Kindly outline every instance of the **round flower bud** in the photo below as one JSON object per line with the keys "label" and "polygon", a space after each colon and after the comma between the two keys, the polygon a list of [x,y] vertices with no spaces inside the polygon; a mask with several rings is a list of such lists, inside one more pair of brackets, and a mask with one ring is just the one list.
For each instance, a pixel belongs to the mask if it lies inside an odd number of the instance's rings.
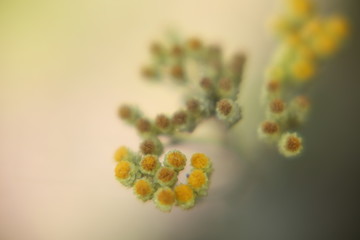
{"label": "round flower bud", "polygon": [[173,128],[172,122],[171,122],[170,118],[163,114],[159,114],[161,115],[156,116],[155,123],[156,128],[162,133],[168,133],[172,132]]}
{"label": "round flower bud", "polygon": [[183,67],[179,65],[175,65],[170,68],[170,72],[169,72],[171,77],[175,80],[180,83],[185,81],[185,73]]}
{"label": "round flower bud", "polygon": [[193,130],[195,126],[193,120],[190,116],[188,112],[183,110],[181,110],[176,112],[175,112],[172,117],[172,123],[177,130],[182,131],[191,131]]}
{"label": "round flower bud", "polygon": [[273,121],[268,120],[261,123],[258,129],[258,133],[259,137],[263,139],[276,140],[279,136],[280,132],[280,128],[279,124]]}
{"label": "round flower bud", "polygon": [[174,189],[177,205],[184,209],[188,209],[193,207],[195,204],[195,194],[192,188],[188,185],[184,184],[177,185]]}
{"label": "round flower bud", "polygon": [[216,113],[218,118],[226,122],[230,125],[232,125],[239,121],[241,119],[241,115],[240,108],[233,100],[229,99],[222,99],[216,103]]}
{"label": "round flower bud", "polygon": [[309,99],[305,96],[300,95],[300,96],[295,97],[290,103],[289,110],[289,116],[288,123],[289,127],[296,127],[302,124],[306,121],[309,111],[310,107],[310,103]]}
{"label": "round flower bud", "polygon": [[304,82],[307,81],[313,77],[315,73],[315,64],[312,60],[308,59],[298,59],[298,60],[294,62],[291,66],[290,71],[291,74],[295,79],[296,80],[300,82]]}
{"label": "round flower bud", "polygon": [[153,66],[143,66],[141,69],[141,74],[145,79],[150,80],[159,80],[159,75],[160,75],[157,69]]}
{"label": "round flower bud", "polygon": [[131,159],[131,155],[132,155],[131,151],[129,150],[130,149],[124,146],[122,146],[118,148],[115,152],[114,157],[115,161],[119,162],[119,161],[123,160],[127,160]]}
{"label": "round flower bud", "polygon": [[149,136],[155,133],[153,125],[150,120],[147,119],[142,117],[143,118],[139,118],[136,122],[136,128],[138,132],[141,136]]}
{"label": "round flower bud", "polygon": [[141,153],[145,155],[149,154],[158,155],[158,156],[162,154],[163,150],[163,146],[159,139],[154,137],[152,138],[148,138],[144,140],[143,141],[140,145],[140,149]]}
{"label": "round flower bud", "polygon": [[138,120],[141,115],[141,114],[138,109],[132,106],[126,105],[121,105],[118,110],[118,114],[121,119],[131,124],[133,124]]}
{"label": "round flower bud", "polygon": [[196,153],[192,155],[191,160],[191,166],[195,168],[195,169],[199,169],[202,170],[207,173],[211,172],[212,168],[212,164],[209,158],[205,154],[201,153]]}
{"label": "round flower bud", "polygon": [[194,38],[190,38],[187,43],[188,48],[193,51],[197,51],[201,49],[203,45],[200,39],[193,37]]}
{"label": "round flower bud", "polygon": [[177,172],[171,168],[167,167],[160,167],[157,171],[155,177],[155,181],[162,186],[168,186],[170,187],[174,185],[177,181]]}
{"label": "round flower bud", "polygon": [[130,161],[122,160],[116,165],[115,170],[115,175],[118,181],[122,183],[123,185],[128,187],[132,186],[136,177],[136,174],[138,170],[136,166],[131,162]]}
{"label": "round flower bud", "polygon": [[313,13],[313,9],[314,7],[311,1],[307,0],[287,0],[288,6],[288,8],[292,17],[296,19],[294,20],[303,20],[308,17]]}
{"label": "round flower bud", "polygon": [[170,212],[175,202],[176,198],[175,199],[175,194],[173,190],[167,187],[161,187],[156,191],[154,195],[153,200],[157,208],[165,212]]}
{"label": "round flower bud", "polygon": [[186,100],[186,105],[188,113],[193,117],[198,120],[202,117],[208,117],[212,111],[210,102],[209,101],[207,98],[197,97],[191,97]]}
{"label": "round flower bud", "polygon": [[187,162],[186,156],[182,153],[179,151],[175,150],[168,152],[165,156],[164,165],[175,170],[176,171],[180,171],[184,169],[186,165],[186,160]]}
{"label": "round flower bud", "polygon": [[203,170],[198,169],[194,169],[189,175],[188,179],[188,183],[191,188],[198,194],[201,196],[203,196],[207,195],[207,191],[209,183],[208,182],[208,178],[206,174]]}
{"label": "round flower bud", "polygon": [[328,32],[336,38],[340,40],[345,37],[349,34],[349,25],[347,21],[344,17],[340,16],[333,16],[326,20],[325,25],[326,31]]}
{"label": "round flower bud", "polygon": [[283,100],[279,99],[274,99],[269,102],[267,112],[268,118],[280,121],[284,119],[287,116],[286,105]]}
{"label": "round flower bud", "polygon": [[218,90],[219,96],[223,97],[221,98],[228,97],[232,97],[234,95],[235,91],[235,89],[234,84],[232,80],[228,78],[221,78],[218,84]]}
{"label": "round flower bud", "polygon": [[137,197],[138,198],[143,201],[146,201],[152,198],[154,191],[155,191],[154,184],[149,181],[150,180],[144,179],[140,179],[136,180],[134,185],[133,188],[134,193]]}
{"label": "round flower bud", "polygon": [[139,164],[139,168],[140,170],[143,174],[154,175],[160,166],[160,163],[158,159],[158,156],[154,155],[147,155],[143,156]]}
{"label": "round flower bud", "polygon": [[279,152],[285,156],[288,157],[290,157],[298,155],[301,151],[303,147],[302,144],[302,138],[300,137],[295,133],[286,133],[281,136],[281,137],[278,144]]}

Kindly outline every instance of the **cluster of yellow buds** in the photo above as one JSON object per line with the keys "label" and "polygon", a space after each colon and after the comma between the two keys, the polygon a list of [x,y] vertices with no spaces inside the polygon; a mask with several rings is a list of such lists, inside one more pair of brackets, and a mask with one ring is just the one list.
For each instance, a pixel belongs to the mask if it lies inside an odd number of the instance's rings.
{"label": "cluster of yellow buds", "polygon": [[205,154],[199,153],[192,154],[191,163],[192,169],[187,178],[187,183],[178,183],[178,174],[185,168],[187,160],[186,156],[181,152],[176,150],[168,152],[165,156],[163,162],[159,162],[159,156],[150,154],[133,153],[129,148],[122,146],[115,153],[114,158],[117,163],[115,170],[115,178],[126,187],[132,187],[136,197],[145,202],[152,199],[156,206],[161,210],[166,212],[171,211],[174,204],[184,209],[192,208],[195,204],[198,197],[206,196],[209,184],[209,180],[212,170],[212,164],[210,159]]}
{"label": "cluster of yellow buds", "polygon": [[174,203],[184,209],[192,208],[195,204],[197,198],[206,196],[209,184],[209,180],[212,170],[212,164],[209,157],[202,153],[192,154],[191,161],[192,170],[187,177],[187,183],[178,183],[178,173],[185,168],[187,157],[177,149],[166,153],[162,162],[159,160],[165,147],[160,139],[165,138],[177,141],[179,134],[189,134],[204,120],[210,118],[216,118],[229,128],[238,122],[241,118],[241,110],[237,101],[245,60],[245,55],[241,53],[235,54],[230,61],[224,61],[220,47],[216,45],[205,45],[199,38],[191,38],[187,40],[182,40],[178,37],[172,37],[171,41],[164,43],[156,42],[151,45],[151,63],[144,67],[141,72],[146,80],[158,82],[169,80],[178,85],[185,86],[188,91],[182,108],[169,115],[164,113],[159,114],[153,119],[145,116],[136,106],[126,105],[120,106],[118,113],[119,117],[130,125],[134,126],[142,140],[137,153],[123,146],[116,151],[115,156],[117,163],[115,170],[115,176],[124,186],[133,188],[136,196],[143,201],[152,200],[161,211],[170,211]]}
{"label": "cluster of yellow buds", "polygon": [[343,17],[336,15],[325,18],[317,14],[314,4],[309,0],[286,0],[286,9],[284,14],[276,18],[272,23],[272,28],[279,38],[280,43],[276,50],[265,74],[262,96],[266,106],[266,119],[259,125],[258,132],[260,137],[269,141],[278,143],[279,152],[287,157],[294,156],[300,153],[302,149],[302,139],[297,133],[293,132],[298,127],[303,124],[307,117],[310,107],[310,101],[305,93],[305,86],[311,82],[317,71],[317,65],[324,59],[332,54],[341,46],[349,32],[349,27],[347,22]]}

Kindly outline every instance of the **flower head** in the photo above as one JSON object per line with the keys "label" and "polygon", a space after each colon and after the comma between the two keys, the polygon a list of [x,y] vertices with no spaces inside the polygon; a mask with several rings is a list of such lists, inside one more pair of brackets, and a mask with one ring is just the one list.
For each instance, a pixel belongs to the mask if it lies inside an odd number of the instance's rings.
{"label": "flower head", "polygon": [[179,205],[181,208],[186,209],[192,208],[195,204],[195,194],[192,188],[188,185],[184,184],[179,184],[181,185],[177,185],[174,189],[177,205]]}
{"label": "flower head", "polygon": [[191,173],[189,174],[188,181],[189,186],[197,193],[201,196],[203,196],[207,194],[208,184],[208,178],[206,174],[203,170],[197,169],[193,169]]}
{"label": "flower head", "polygon": [[174,191],[170,188],[166,187],[161,187],[156,191],[154,195],[153,200],[157,208],[158,208],[162,211],[166,212],[170,212],[174,204],[176,199]]}
{"label": "flower head", "polygon": [[281,136],[281,137],[278,145],[280,153],[287,157],[290,157],[298,155],[301,151],[303,147],[302,142],[302,138],[300,137],[295,133],[286,133]]}
{"label": "flower head", "polygon": [[184,169],[187,160],[185,155],[181,152],[177,150],[175,150],[168,152],[165,156],[164,165],[173,169],[176,171],[180,171]]}
{"label": "flower head", "polygon": [[191,160],[191,166],[197,169],[203,170],[203,171],[208,173],[209,172],[212,170],[212,164],[209,158],[209,157],[202,153],[196,153],[192,155]]}
{"label": "flower head", "polygon": [[162,186],[168,186],[170,187],[174,185],[177,181],[177,172],[171,168],[167,167],[160,167],[157,171],[155,177],[155,181]]}
{"label": "flower head", "polygon": [[159,167],[160,167],[160,163],[158,159],[158,156],[148,154],[150,155],[144,155],[141,160],[139,164],[139,168],[140,170],[143,174],[154,175]]}
{"label": "flower head", "polygon": [[141,200],[144,201],[151,199],[155,189],[154,185],[148,180],[146,179],[140,179],[136,181],[133,187],[134,194]]}
{"label": "flower head", "polygon": [[116,177],[123,185],[128,187],[132,186],[135,180],[136,174],[138,170],[138,169],[132,162],[124,160],[121,160],[116,166],[115,171],[115,175]]}

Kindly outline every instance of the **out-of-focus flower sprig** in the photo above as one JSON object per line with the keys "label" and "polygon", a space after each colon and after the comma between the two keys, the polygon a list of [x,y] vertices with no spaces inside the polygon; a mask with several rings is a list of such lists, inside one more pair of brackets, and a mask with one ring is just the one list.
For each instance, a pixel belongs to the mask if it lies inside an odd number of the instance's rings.
{"label": "out-of-focus flower sprig", "polygon": [[262,99],[266,106],[266,119],[259,125],[258,132],[260,137],[268,141],[278,143],[279,152],[283,155],[287,157],[298,155],[303,148],[302,139],[294,130],[303,124],[307,118],[311,104],[305,92],[306,86],[310,84],[317,71],[318,67],[324,59],[329,57],[336,52],[343,43],[349,33],[349,27],[348,23],[344,17],[337,15],[326,17],[320,16],[316,11],[314,4],[309,0],[286,0],[286,8],[284,13],[278,16],[273,20],[271,25],[272,29],[279,38],[280,43],[275,52],[265,74],[262,95]]}
{"label": "out-of-focus flower sprig", "polygon": [[225,125],[230,128],[241,119],[241,110],[237,100],[246,56],[242,53],[235,54],[230,61],[224,61],[221,48],[216,45],[207,45],[198,38],[191,38],[187,40],[182,40],[178,37],[172,37],[170,41],[164,43],[156,42],[150,46],[151,62],[142,68],[141,73],[146,80],[160,83],[164,81],[169,80],[180,86],[186,87],[187,91],[183,107],[175,111],[170,115],[163,113],[159,114],[153,119],[146,116],[135,106],[127,105],[120,106],[118,113],[120,118],[135,128],[142,139],[137,153],[124,146],[120,147],[115,154],[117,165],[115,169],[115,176],[124,186],[133,188],[136,196],[143,201],[152,200],[161,211],[170,211],[175,204],[184,209],[192,208],[195,204],[198,197],[206,196],[209,185],[209,179],[213,169],[210,158],[202,153],[192,154],[191,161],[192,170],[187,177],[187,183],[178,183],[178,173],[185,168],[187,157],[179,151],[175,150],[166,153],[163,162],[159,160],[163,152],[164,147],[161,138],[167,138],[178,141],[180,134],[190,134],[204,120],[210,118],[216,118]]}

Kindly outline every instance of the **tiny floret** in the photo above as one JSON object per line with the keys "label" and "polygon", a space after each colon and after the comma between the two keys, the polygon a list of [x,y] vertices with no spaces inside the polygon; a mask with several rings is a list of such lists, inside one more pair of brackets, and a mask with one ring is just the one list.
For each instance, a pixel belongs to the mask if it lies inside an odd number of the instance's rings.
{"label": "tiny floret", "polygon": [[177,181],[177,172],[171,168],[167,167],[160,167],[156,173],[155,178],[156,182],[162,186],[168,186],[170,187],[174,185]]}
{"label": "tiny floret", "polygon": [[160,167],[160,163],[158,159],[158,156],[154,155],[146,155],[142,157],[142,158],[139,165],[140,165],[140,170],[143,174],[154,175],[159,167]]}
{"label": "tiny floret", "polygon": [[216,113],[218,118],[226,122],[230,125],[232,125],[239,121],[241,118],[241,113],[240,108],[233,100],[224,98],[226,99],[222,99],[216,103]]}
{"label": "tiny floret", "polygon": [[193,207],[195,203],[195,195],[193,189],[188,185],[184,184],[180,184],[174,188],[175,195],[177,203],[177,205],[178,205],[184,209],[188,209]]}
{"label": "tiny floret", "polygon": [[282,135],[279,141],[279,150],[284,156],[289,157],[295,156],[299,154],[301,151],[303,147],[302,144],[302,138],[300,137],[295,133],[286,133]]}
{"label": "tiny floret", "polygon": [[154,137],[155,138],[148,138],[144,140],[143,141],[140,145],[140,151],[145,155],[150,154],[157,155],[161,155],[163,148],[162,144],[159,139]]}
{"label": "tiny floret", "polygon": [[191,166],[197,169],[200,169],[206,172],[210,172],[212,168],[212,165],[210,160],[209,157],[202,153],[196,153],[192,155],[191,160]]}
{"label": "tiny floret", "polygon": [[165,160],[164,162],[165,166],[172,168],[176,171],[180,171],[184,169],[187,160],[185,155],[181,152],[177,150],[176,150],[168,152],[165,156]]}
{"label": "tiny floret", "polygon": [[272,140],[276,139],[279,136],[280,132],[280,128],[279,124],[273,121],[269,120],[262,122],[259,127],[258,130],[259,137],[262,138]]}
{"label": "tiny floret", "polygon": [[203,196],[207,194],[208,184],[208,178],[206,174],[203,170],[197,169],[193,169],[188,178],[188,182],[189,186],[191,186],[195,192],[196,192],[201,196]]}
{"label": "tiny floret", "polygon": [[154,187],[152,183],[149,180],[145,179],[140,179],[136,181],[133,188],[134,192],[134,193],[140,200],[145,201],[151,199],[154,192]]}
{"label": "tiny floret", "polygon": [[165,212],[170,212],[174,204],[176,199],[174,191],[170,188],[166,187],[161,187],[155,192],[153,200],[157,208]]}
{"label": "tiny floret", "polygon": [[115,169],[115,175],[118,180],[125,186],[129,187],[133,185],[136,175],[137,171],[137,167],[131,162],[125,160],[121,160],[117,165]]}

